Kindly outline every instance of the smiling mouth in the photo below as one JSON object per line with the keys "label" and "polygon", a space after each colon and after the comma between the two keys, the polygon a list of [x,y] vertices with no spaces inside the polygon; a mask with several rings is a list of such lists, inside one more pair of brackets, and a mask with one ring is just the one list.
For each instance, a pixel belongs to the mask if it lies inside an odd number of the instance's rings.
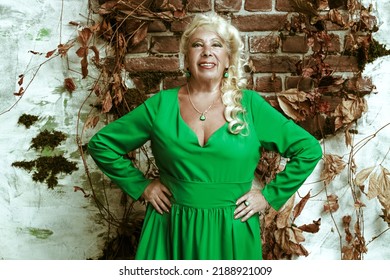
{"label": "smiling mouth", "polygon": [[211,68],[215,66],[215,64],[213,63],[200,63],[199,66],[206,68]]}

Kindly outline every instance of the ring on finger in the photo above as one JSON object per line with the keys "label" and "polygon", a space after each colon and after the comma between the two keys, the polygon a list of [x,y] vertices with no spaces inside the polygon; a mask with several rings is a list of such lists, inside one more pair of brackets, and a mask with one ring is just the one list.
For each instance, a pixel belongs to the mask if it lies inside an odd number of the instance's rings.
{"label": "ring on finger", "polygon": [[250,202],[246,200],[244,203],[247,207],[250,205]]}

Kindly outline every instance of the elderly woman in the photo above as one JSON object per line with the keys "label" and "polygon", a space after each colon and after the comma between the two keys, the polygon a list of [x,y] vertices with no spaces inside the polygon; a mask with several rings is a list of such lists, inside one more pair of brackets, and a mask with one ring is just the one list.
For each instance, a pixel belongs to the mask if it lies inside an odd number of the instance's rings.
{"label": "elderly woman", "polygon": [[[244,89],[245,83],[243,69],[243,45],[238,30],[216,14],[206,15],[202,14],[195,17],[182,36],[181,48],[185,61],[187,82],[184,86],[159,92],[131,112],[100,130],[89,142],[89,152],[101,170],[129,195],[136,200],[142,197],[148,202],[144,224],[136,256],[137,259],[262,259],[259,218],[259,212],[270,206],[277,210],[293,195],[311,173],[322,155],[321,147],[316,139],[298,125],[283,116],[266,102],[257,92]],[[252,188],[255,170],[260,158],[262,147],[278,152],[289,160],[284,170],[277,174],[276,178],[262,189]],[[149,141],[159,170],[159,179],[149,180],[123,156]]]}

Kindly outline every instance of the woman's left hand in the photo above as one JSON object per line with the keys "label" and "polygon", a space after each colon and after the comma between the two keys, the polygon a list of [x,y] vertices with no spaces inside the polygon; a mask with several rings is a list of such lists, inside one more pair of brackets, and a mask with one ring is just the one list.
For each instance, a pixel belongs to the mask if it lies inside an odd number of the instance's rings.
{"label": "woman's left hand", "polygon": [[262,211],[266,210],[269,206],[268,202],[267,201],[262,194],[260,189],[252,189],[237,200],[236,204],[237,206],[236,210],[234,212],[234,218],[237,219],[243,218],[241,220],[243,223],[256,213],[262,212]]}

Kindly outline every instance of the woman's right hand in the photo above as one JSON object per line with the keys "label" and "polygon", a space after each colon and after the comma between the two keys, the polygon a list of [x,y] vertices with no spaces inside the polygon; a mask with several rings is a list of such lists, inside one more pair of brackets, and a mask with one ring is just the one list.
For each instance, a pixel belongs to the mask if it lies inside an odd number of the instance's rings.
{"label": "woman's right hand", "polygon": [[164,211],[168,213],[171,207],[171,203],[169,197],[173,196],[172,195],[168,188],[164,185],[161,183],[159,179],[155,179],[146,187],[142,195],[142,198],[147,202],[151,203],[155,210],[161,214],[163,214]]}

